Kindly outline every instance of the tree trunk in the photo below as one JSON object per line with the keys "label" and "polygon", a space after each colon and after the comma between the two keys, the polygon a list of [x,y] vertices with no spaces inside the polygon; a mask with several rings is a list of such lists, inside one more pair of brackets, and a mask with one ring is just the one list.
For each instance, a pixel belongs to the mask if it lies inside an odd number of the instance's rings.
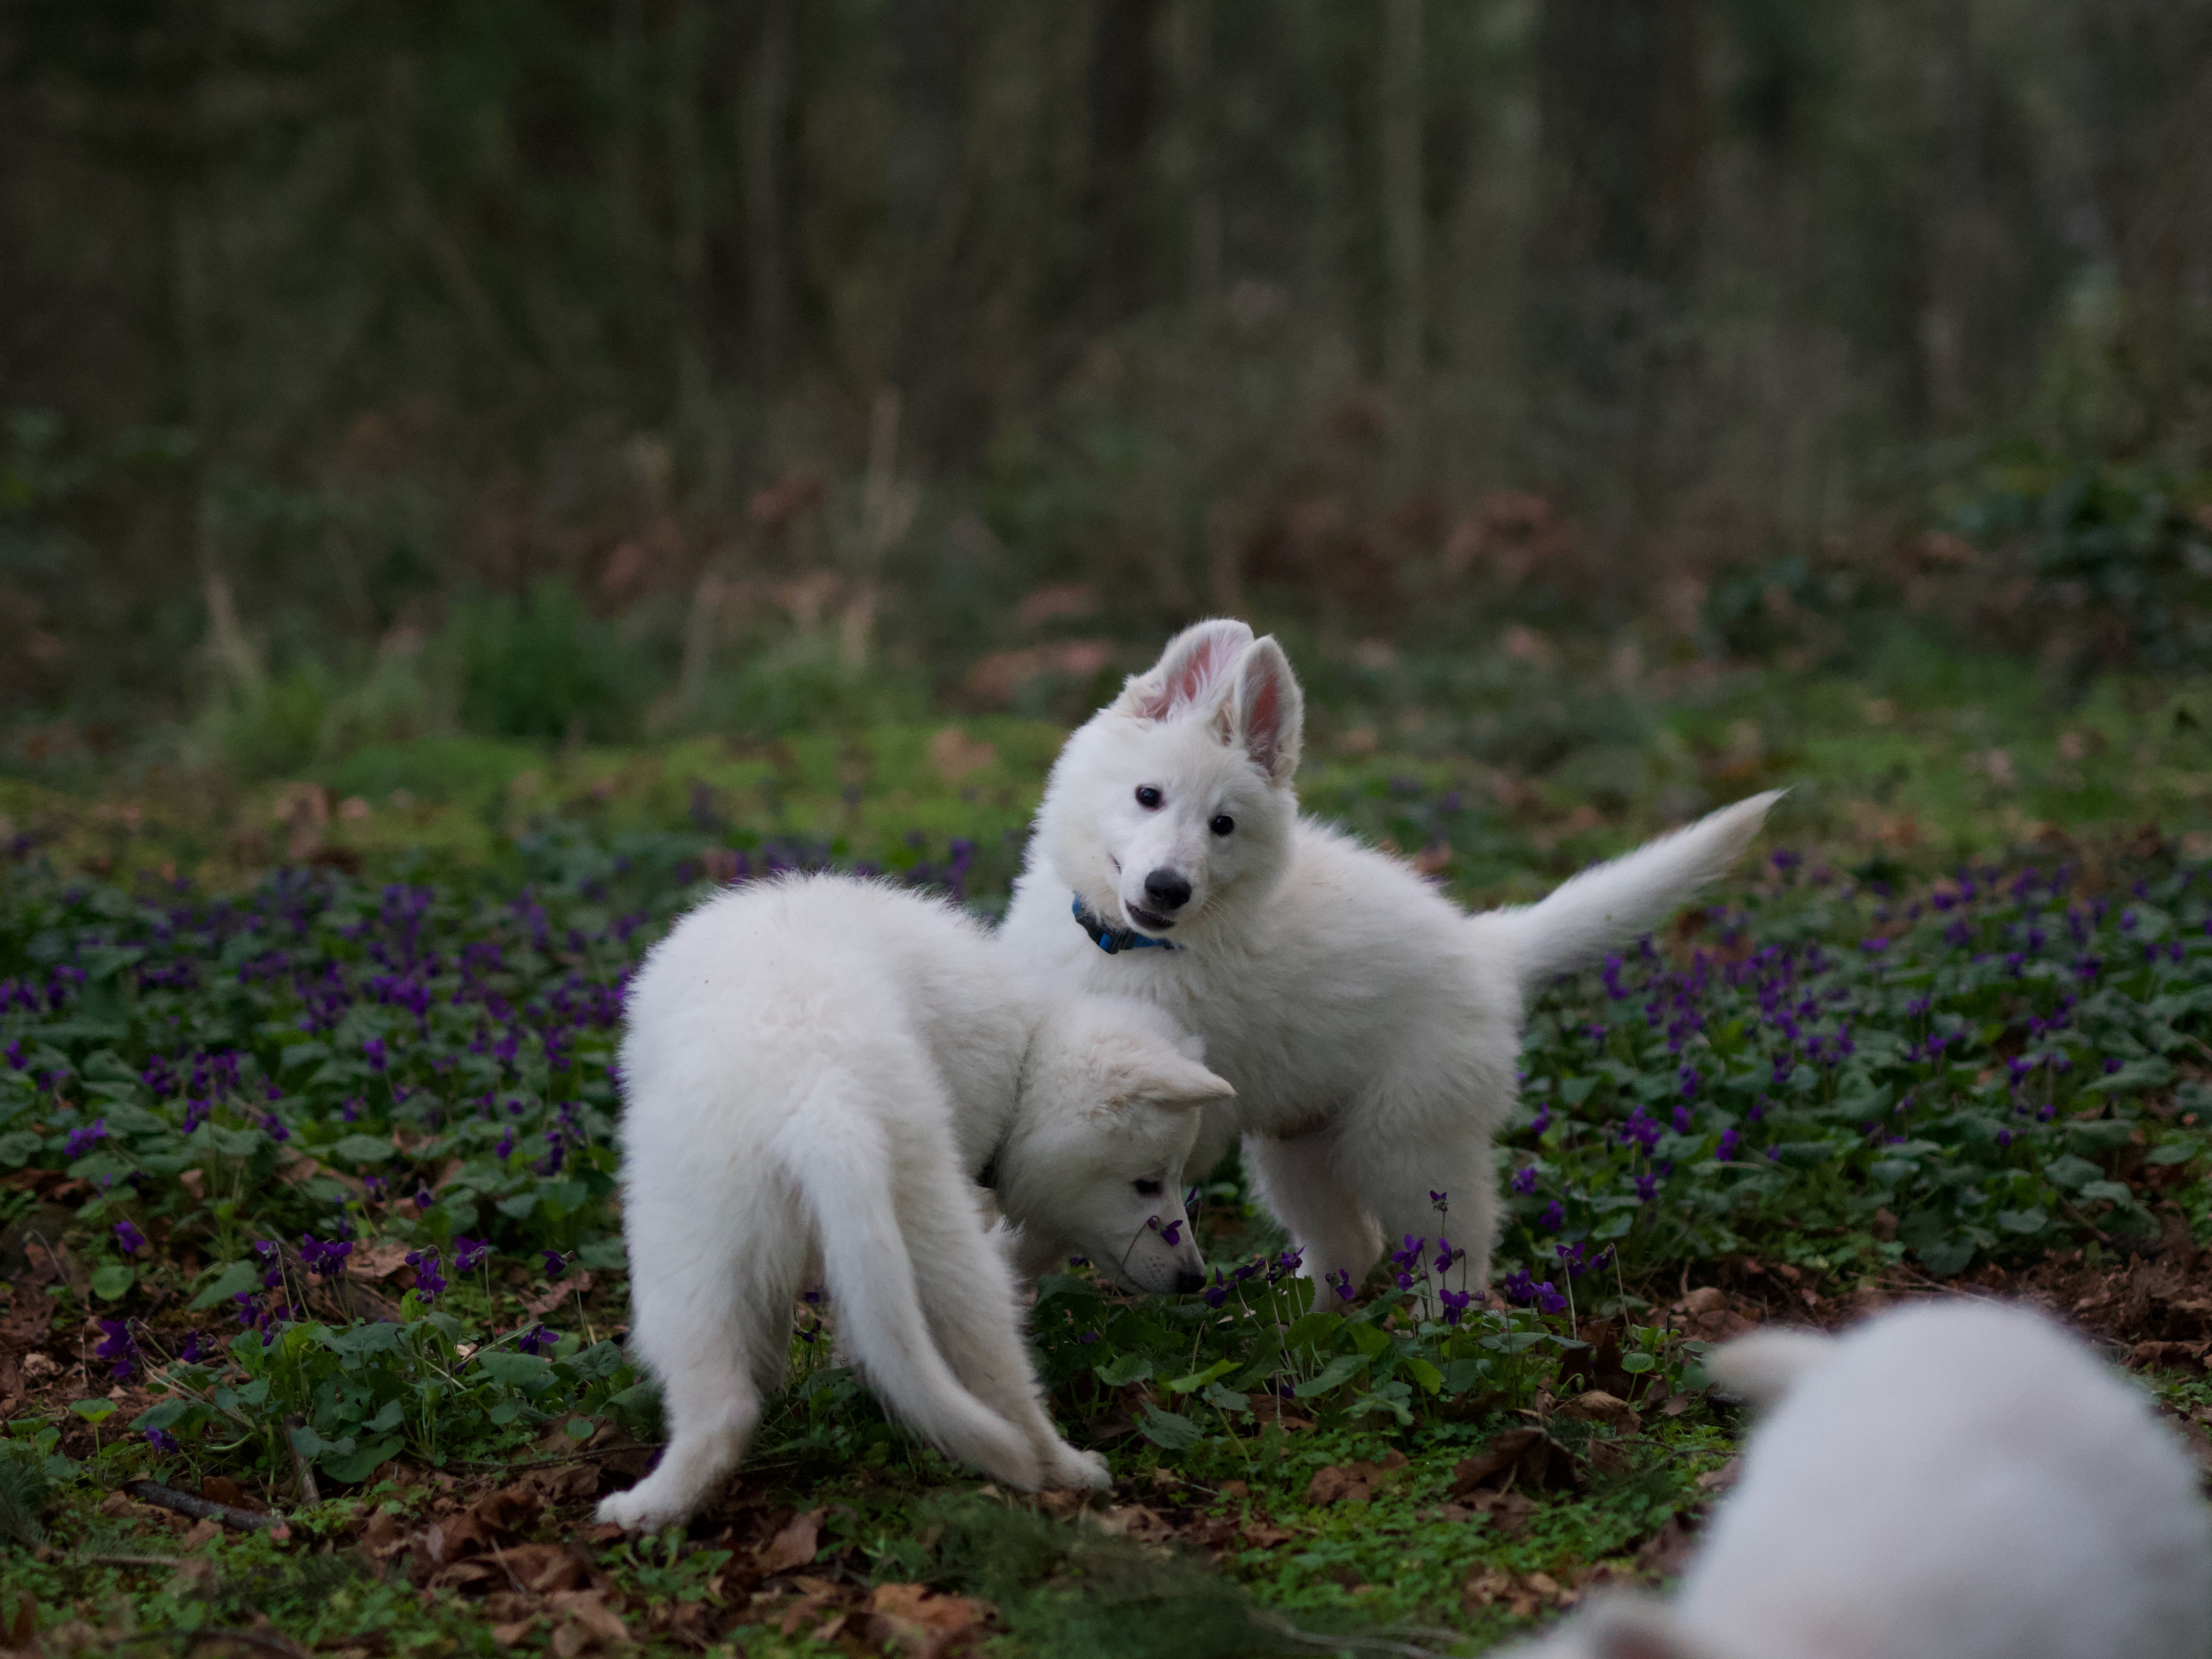
{"label": "tree trunk", "polygon": [[1418,422],[1425,322],[1425,225],[1422,143],[1423,0],[1386,0],[1382,107],[1382,195],[1386,215],[1390,296],[1385,356],[1389,377],[1410,432]]}
{"label": "tree trunk", "polygon": [[1585,475],[1618,479],[1622,494],[1614,508],[1631,520],[1649,520],[1671,483],[1665,436],[1696,400],[1683,395],[1693,368],[1676,326],[1693,274],[1704,145],[1700,0],[1545,0],[1537,40],[1538,149],[1537,218],[1531,240],[1527,329],[1538,422]]}
{"label": "tree trunk", "polygon": [[1088,177],[1083,205],[1096,275],[1091,307],[1098,325],[1109,325],[1133,314],[1143,305],[1148,261],[1146,158],[1150,150],[1158,100],[1152,40],[1162,0],[1098,0],[1088,69],[1089,137]]}
{"label": "tree trunk", "polygon": [[1971,0],[1949,0],[1942,11],[1942,69],[1938,77],[1940,156],[1935,189],[1930,191],[1923,243],[1926,264],[1926,296],[1919,326],[1923,395],[1928,416],[1941,425],[1962,420],[1970,410],[1967,325],[1974,298],[1974,230],[1980,199],[1979,94]]}
{"label": "tree trunk", "polygon": [[1212,0],[1176,0],[1173,24],[1177,87],[1177,164],[1187,218],[1187,299],[1195,315],[1207,317],[1217,308],[1222,281],[1223,255],[1222,212],[1212,120],[1213,18]]}
{"label": "tree trunk", "polygon": [[781,376],[787,352],[790,308],[784,240],[785,219],[781,191],[782,158],[791,93],[793,0],[763,0],[759,30],[743,97],[742,164],[746,231],[748,309],[756,380],[771,385]]}
{"label": "tree trunk", "polygon": [[709,19],[702,0],[680,0],[667,39],[667,61],[663,82],[673,224],[671,254],[676,297],[673,332],[678,396],[679,427],[696,447],[707,427],[709,374],[706,336],[706,251],[708,204],[699,112]]}

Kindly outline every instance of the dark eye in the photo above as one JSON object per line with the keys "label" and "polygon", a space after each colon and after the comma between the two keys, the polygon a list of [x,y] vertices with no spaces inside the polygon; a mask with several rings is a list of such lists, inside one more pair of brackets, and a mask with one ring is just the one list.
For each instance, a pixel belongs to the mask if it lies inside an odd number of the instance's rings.
{"label": "dark eye", "polygon": [[1150,1198],[1161,1196],[1164,1191],[1163,1183],[1158,1180],[1140,1179],[1133,1183],[1134,1189],[1139,1195]]}
{"label": "dark eye", "polygon": [[1135,799],[1139,805],[1149,811],[1159,809],[1163,802],[1162,792],[1156,786],[1139,786],[1135,791]]}
{"label": "dark eye", "polygon": [[1226,836],[1235,830],[1235,820],[1230,815],[1221,814],[1211,818],[1209,827],[1212,834],[1218,836]]}

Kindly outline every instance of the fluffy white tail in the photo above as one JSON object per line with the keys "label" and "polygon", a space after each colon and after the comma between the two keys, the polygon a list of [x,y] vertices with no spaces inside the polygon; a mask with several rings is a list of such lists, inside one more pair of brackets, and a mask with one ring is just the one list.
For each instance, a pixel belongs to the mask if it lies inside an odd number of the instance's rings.
{"label": "fluffy white tail", "polygon": [[[933,1337],[922,1309],[914,1261],[899,1224],[894,1155],[879,1125],[850,1102],[858,1080],[833,1072],[779,1138],[779,1148],[822,1244],[825,1280],[843,1344],[858,1362],[872,1389],[899,1419],[948,1454],[1024,1489],[1034,1489],[1041,1480],[1036,1455],[1021,1431],[977,1399],[957,1379]],[[929,1180],[946,1172],[917,1167],[929,1159],[907,1159],[907,1178]]]}
{"label": "fluffy white tail", "polygon": [[1771,1406],[1785,1395],[1798,1379],[1832,1352],[1835,1340],[1823,1334],[1804,1329],[1770,1329],[1747,1334],[1716,1350],[1705,1361],[1708,1376],[1722,1391],[1763,1407]]}
{"label": "fluffy white tail", "polygon": [[1770,791],[1735,804],[1620,857],[1583,871],[1536,904],[1490,911],[1470,920],[1512,960],[1523,993],[1532,992],[1555,975],[1580,967],[1659,927],[1741,854],[1784,791]]}

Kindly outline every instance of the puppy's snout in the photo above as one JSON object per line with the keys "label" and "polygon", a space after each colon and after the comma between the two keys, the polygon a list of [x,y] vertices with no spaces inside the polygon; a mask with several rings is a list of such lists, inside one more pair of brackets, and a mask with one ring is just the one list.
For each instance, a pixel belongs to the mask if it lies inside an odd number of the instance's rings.
{"label": "puppy's snout", "polygon": [[1204,1288],[1206,1283],[1206,1277],[1203,1271],[1188,1267],[1182,1267],[1177,1269],[1174,1284],[1175,1291],[1179,1294],[1193,1294]]}
{"label": "puppy's snout", "polygon": [[1164,868],[1157,868],[1149,872],[1145,880],[1144,888],[1147,899],[1161,912],[1171,912],[1179,909],[1188,903],[1193,891],[1189,881],[1175,872]]}

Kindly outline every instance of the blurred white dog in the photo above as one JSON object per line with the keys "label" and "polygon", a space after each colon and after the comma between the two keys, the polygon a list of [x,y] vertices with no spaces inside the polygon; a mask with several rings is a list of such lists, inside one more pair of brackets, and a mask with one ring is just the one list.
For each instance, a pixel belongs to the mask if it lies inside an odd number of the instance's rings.
{"label": "blurred white dog", "polygon": [[1886,1312],[1837,1340],[1806,1333],[1756,1333],[1718,1351],[1712,1370],[1723,1387],[1775,1406],[1743,1453],[1742,1473],[1671,1604],[1635,1597],[1598,1602],[1527,1654],[1528,1659],[2203,1659],[2212,1650],[2212,1528],[2192,1462],[2143,1397],[2055,1322],[2021,1307],[1954,1299]]}
{"label": "blurred white dog", "polygon": [[1012,1271],[986,1229],[979,1176],[993,1179],[1002,1211],[1030,1237],[1085,1254],[1127,1289],[1194,1289],[1203,1279],[1181,1196],[1200,1107],[1231,1091],[1197,1060],[1198,1044],[1156,1008],[1112,999],[1034,995],[979,926],[950,906],[879,884],[812,877],[727,891],[691,913],[650,954],[629,988],[623,1046],[623,1193],[634,1306],[633,1351],[661,1382],[671,1443],[651,1476],[599,1504],[599,1519],[647,1530],[684,1520],[738,1465],[768,1396],[783,1380],[797,1297],[808,1285],[825,1283],[845,1351],[890,1411],[939,1447],[1015,1487],[1107,1485],[1104,1462],[1062,1442],[1044,1412],[1020,1327]]}
{"label": "blurred white dog", "polygon": [[1449,1237],[1468,1252],[1468,1283],[1485,1285],[1496,1207],[1492,1139],[1514,1105],[1524,1000],[1547,980],[1661,924],[1743,852],[1778,794],[1753,797],[1570,880],[1538,904],[1468,916],[1405,862],[1299,816],[1293,781],[1303,740],[1303,695],[1280,647],[1238,621],[1194,625],[1069,740],[1053,770],[1001,937],[1035,970],[1087,990],[1151,999],[1205,1038],[1207,1063],[1236,1086],[1237,1099],[1208,1111],[1193,1168],[1206,1169],[1239,1133],[1258,1192],[1304,1250],[1306,1277],[1361,1280],[1389,1241],[1437,1233],[1437,1191],[1450,1204]]}

